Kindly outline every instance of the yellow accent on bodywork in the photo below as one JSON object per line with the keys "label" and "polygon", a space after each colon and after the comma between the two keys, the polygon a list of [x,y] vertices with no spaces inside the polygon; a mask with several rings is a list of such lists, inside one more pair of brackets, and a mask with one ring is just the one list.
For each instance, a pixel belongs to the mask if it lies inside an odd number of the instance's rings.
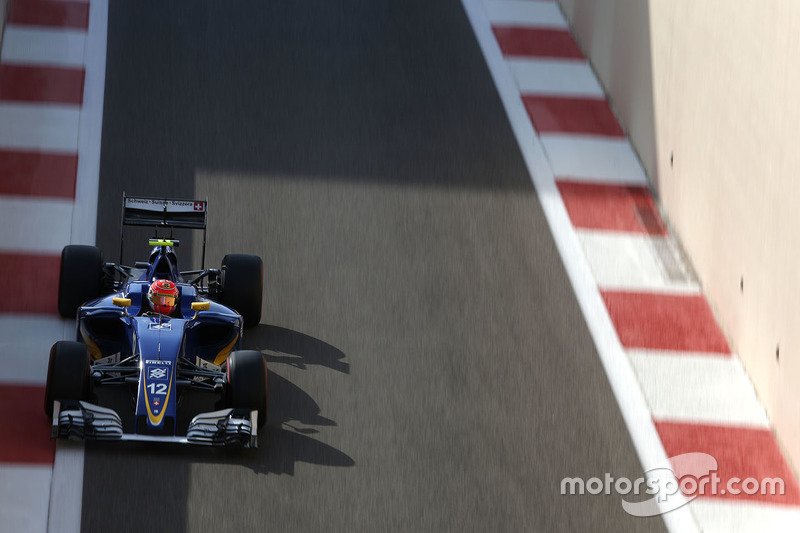
{"label": "yellow accent on bodywork", "polygon": [[95,360],[102,358],[103,356],[101,351],[97,344],[91,339],[83,324],[81,324],[80,329],[81,336],[86,344],[89,348],[91,356]]}
{"label": "yellow accent on bodywork", "polygon": [[213,363],[218,366],[222,364],[225,361],[234,345],[237,341],[239,336],[237,332],[232,341],[221,350],[217,355]]}
{"label": "yellow accent on bodywork", "polygon": [[150,247],[151,246],[174,246],[174,241],[170,240],[160,239],[150,239],[148,242]]}
{"label": "yellow accent on bodywork", "polygon": [[199,301],[197,302],[192,302],[191,305],[191,309],[195,311],[205,311],[210,309],[210,302],[206,301]]}

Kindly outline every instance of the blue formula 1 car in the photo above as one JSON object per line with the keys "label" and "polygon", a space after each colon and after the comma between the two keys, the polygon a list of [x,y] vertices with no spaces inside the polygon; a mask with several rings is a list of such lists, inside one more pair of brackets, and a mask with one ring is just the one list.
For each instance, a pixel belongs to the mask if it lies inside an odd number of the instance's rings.
{"label": "blue formula 1 car", "polygon": [[[125,225],[154,226],[156,237],[149,240],[152,251],[148,261],[129,266],[102,262],[100,250],[93,246],[69,245],[62,252],[58,299],[59,312],[66,317],[77,317],[76,341],[59,341],[51,348],[45,396],[45,412],[52,417],[51,437],[93,440],[136,440],[257,447],[257,430],[265,423],[267,412],[267,368],[260,351],[240,350],[243,327],[258,324],[261,314],[263,263],[258,256],[237,254],[225,256],[220,268],[180,272],[174,250],[179,243],[176,239],[158,237],[158,229],[189,228],[203,229],[203,262],[204,266],[207,202],[161,199],[123,197],[122,235]],[[169,294],[153,294],[164,287]]]}

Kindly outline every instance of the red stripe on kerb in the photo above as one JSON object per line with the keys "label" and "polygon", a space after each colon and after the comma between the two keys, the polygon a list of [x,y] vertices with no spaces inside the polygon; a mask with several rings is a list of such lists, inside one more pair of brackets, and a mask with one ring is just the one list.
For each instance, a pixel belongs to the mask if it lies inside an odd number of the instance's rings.
{"label": "red stripe on kerb", "polygon": [[[0,425],[3,429],[3,437],[0,441],[0,463],[52,464],[54,460],[55,444],[50,438],[50,422],[43,410],[44,400],[44,386],[0,385]],[[41,370],[46,374],[46,367]]]}
{"label": "red stripe on kerb", "polygon": [[652,196],[646,187],[592,184],[566,181],[558,181],[557,185],[568,213],[573,224],[576,228],[642,233],[654,235],[667,235],[667,230],[659,214]]}
{"label": "red stripe on kerb", "polygon": [[627,348],[634,348],[673,351],[684,351],[729,354],[730,350],[727,342],[714,317],[710,308],[702,295],[672,295],[615,291],[601,291],[604,300],[621,342]]}
{"label": "red stripe on kerb", "polygon": [[522,99],[531,120],[536,130],[540,133],[570,133],[596,135],[615,137],[624,137],[624,133],[605,99],[595,99],[535,96],[523,95]]}
{"label": "red stripe on kerb", "polygon": [[22,313],[53,314],[57,313],[57,294],[60,263],[60,255],[43,255],[0,253],[0,296],[0,313]]}
{"label": "red stripe on kerb", "polygon": [[0,100],[11,101],[58,103],[80,105],[82,101],[85,74],[83,69],[23,66],[19,65],[0,65]]}
{"label": "red stripe on kerb", "polygon": [[58,27],[82,29],[88,29],[89,9],[89,4],[85,2],[34,0],[12,0],[9,5],[8,12],[8,22],[13,24]]}
{"label": "red stripe on kerb", "polygon": [[[656,427],[668,456],[673,457],[684,453],[701,452],[712,456],[718,461],[718,469],[716,473],[719,479],[717,490],[713,490],[710,482],[705,485],[705,494],[698,493],[698,497],[712,497],[788,505],[800,505],[800,487],[784,458],[774,437],[771,430],[655,421]],[[758,494],[749,495],[744,493],[742,483],[746,478],[753,478],[759,482],[759,493],[761,481],[770,478],[781,478],[784,483],[784,494]],[[740,478],[732,488],[743,491],[737,495],[728,493],[727,484],[733,478]],[[747,487],[752,491],[752,484]]]}
{"label": "red stripe on kerb", "polygon": [[550,29],[530,28],[507,26],[493,26],[493,31],[503,54],[507,56],[551,58],[561,58],[584,59],[583,54],[569,31]]}
{"label": "red stripe on kerb", "polygon": [[63,198],[73,199],[75,195],[76,179],[78,160],[78,155],[54,154],[0,150],[0,194]]}

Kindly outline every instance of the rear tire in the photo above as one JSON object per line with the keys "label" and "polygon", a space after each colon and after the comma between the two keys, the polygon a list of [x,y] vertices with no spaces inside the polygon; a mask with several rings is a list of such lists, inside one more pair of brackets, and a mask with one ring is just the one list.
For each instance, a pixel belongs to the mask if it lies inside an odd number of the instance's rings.
{"label": "rear tire", "polygon": [[103,265],[100,249],[94,246],[78,245],[68,245],[62,250],[59,281],[58,298],[58,311],[64,318],[74,318],[78,309],[82,303],[100,297],[102,293],[103,273]]}
{"label": "rear tire", "polygon": [[231,353],[227,360],[227,376],[228,380],[227,399],[228,407],[249,412],[253,410],[258,410],[258,428],[262,427],[265,423],[267,418],[267,367],[261,353],[254,350],[244,350]]}
{"label": "rear tire", "polygon": [[249,327],[257,325],[260,321],[261,317],[263,282],[263,262],[259,256],[242,254],[229,254],[224,257],[221,266],[221,303],[237,311],[243,318],[244,326]]}
{"label": "rear tire", "polygon": [[44,408],[48,417],[53,418],[53,401],[79,401],[87,398],[88,394],[90,359],[90,354],[87,346],[81,343],[72,341],[60,341],[55,343],[51,349],[46,383]]}

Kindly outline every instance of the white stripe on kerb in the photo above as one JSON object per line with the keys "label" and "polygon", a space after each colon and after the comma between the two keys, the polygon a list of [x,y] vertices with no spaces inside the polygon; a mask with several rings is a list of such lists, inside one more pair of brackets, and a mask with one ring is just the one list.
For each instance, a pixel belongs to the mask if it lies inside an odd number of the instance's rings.
{"label": "white stripe on kerb", "polygon": [[711,356],[704,354],[630,350],[628,354],[641,384],[654,418],[658,420],[727,425],[768,429],[769,424],[765,411],[760,404],[750,381],[736,356]]}
{"label": "white stripe on kerb", "polygon": [[26,252],[60,254],[64,246],[70,243],[70,239],[73,204],[71,200],[45,199],[33,197],[16,197],[0,196],[0,227],[5,228],[0,237],[0,251],[25,253]]}
{"label": "white stripe on kerb", "polygon": [[545,1],[493,0],[486,0],[484,4],[489,21],[496,25],[508,25],[568,29],[568,24],[555,1]]}
{"label": "white stripe on kerb", "polygon": [[739,500],[729,500],[718,498],[697,498],[688,505],[694,514],[704,533],[746,533],[759,532],[782,533],[796,533],[800,527],[800,508],[794,506],[774,505],[758,502],[746,502]]}
{"label": "white stripe on kerb", "polygon": [[34,151],[42,151],[76,154],[78,146],[78,133],[80,114],[80,107],[74,106],[43,104],[15,103],[1,102],[0,107],[0,147],[7,148]]}
{"label": "white stripe on kerb", "polygon": [[82,30],[55,28],[21,26],[10,24],[5,29],[0,57],[0,61],[7,63],[42,65],[70,67],[82,67],[84,63],[84,45],[86,33]]}
{"label": "white stripe on kerb", "polygon": [[549,134],[540,136],[553,174],[560,179],[577,179],[588,182],[597,183],[634,185],[647,185],[646,175],[627,138],[621,139],[581,135]]}
{"label": "white stripe on kerb", "polygon": [[604,92],[597,80],[591,67],[586,60],[578,59],[526,58],[508,58],[506,61],[523,95],[553,96],[595,98],[605,98]]}
{"label": "white stripe on kerb", "polygon": [[75,340],[75,321],[48,316],[24,316],[0,315],[0,363],[4,369],[3,373],[0,377],[0,383],[35,385],[44,385],[46,380],[50,348],[56,342],[63,339]]}
{"label": "white stripe on kerb", "polygon": [[701,294],[700,285],[690,277],[674,241],[669,237],[627,232],[588,230],[577,229],[577,233],[597,283],[601,289],[625,290],[637,292],[643,291],[676,294]]}
{"label": "white stripe on kerb", "polygon": [[90,23],[86,41],[85,55],[86,67],[82,109],[78,137],[79,143],[78,148],[79,154],[76,178],[75,205],[73,216],[71,243],[94,245],[96,236],[96,222],[99,191],[99,175],[106,69],[106,48],[108,8],[107,0],[93,1],[90,6]]}
{"label": "white stripe on kerb", "polygon": [[[48,499],[45,495],[49,494],[52,475],[52,465],[45,465],[0,464],[0,531],[7,532],[45,533],[47,529]],[[7,435],[3,438],[15,438]]]}

